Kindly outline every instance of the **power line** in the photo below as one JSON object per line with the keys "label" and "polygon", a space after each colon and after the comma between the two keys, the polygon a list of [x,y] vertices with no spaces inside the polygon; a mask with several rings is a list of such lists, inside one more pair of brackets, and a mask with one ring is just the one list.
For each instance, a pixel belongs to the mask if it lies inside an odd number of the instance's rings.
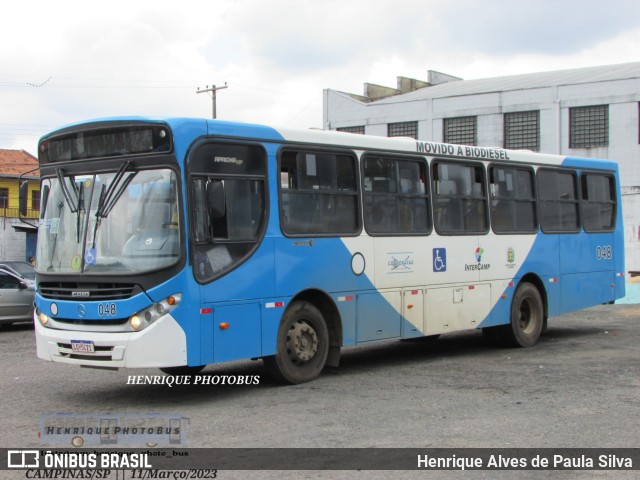
{"label": "power line", "polygon": [[28,86],[39,88],[42,87],[48,83],[52,78],[50,75],[46,80],[39,84],[35,84],[28,82],[27,83]]}

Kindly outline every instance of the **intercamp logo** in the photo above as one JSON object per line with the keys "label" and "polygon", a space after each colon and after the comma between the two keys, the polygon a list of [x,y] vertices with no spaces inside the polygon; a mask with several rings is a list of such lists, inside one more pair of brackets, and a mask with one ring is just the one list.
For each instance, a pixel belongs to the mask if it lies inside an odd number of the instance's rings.
{"label": "intercamp logo", "polygon": [[39,468],[39,450],[8,450],[8,468],[24,469],[25,468]]}

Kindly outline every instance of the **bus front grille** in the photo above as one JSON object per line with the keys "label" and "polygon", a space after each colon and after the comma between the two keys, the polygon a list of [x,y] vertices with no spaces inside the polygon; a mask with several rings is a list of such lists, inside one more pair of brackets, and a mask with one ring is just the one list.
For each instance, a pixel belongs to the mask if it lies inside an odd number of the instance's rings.
{"label": "bus front grille", "polygon": [[130,298],[143,291],[138,284],[110,283],[89,283],[67,282],[43,282],[38,285],[38,291],[41,296],[48,299],[57,300],[75,300],[94,301],[121,300]]}

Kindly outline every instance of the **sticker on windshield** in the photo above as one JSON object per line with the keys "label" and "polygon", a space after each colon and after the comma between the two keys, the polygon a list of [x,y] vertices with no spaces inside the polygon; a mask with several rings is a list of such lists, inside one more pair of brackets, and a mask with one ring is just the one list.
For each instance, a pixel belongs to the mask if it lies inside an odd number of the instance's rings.
{"label": "sticker on windshield", "polygon": [[97,252],[95,247],[92,247],[88,248],[85,254],[85,264],[89,265],[93,265],[96,263],[97,257]]}
{"label": "sticker on windshield", "polygon": [[71,260],[71,266],[72,270],[76,270],[76,271],[80,270],[81,266],[81,259],[80,255],[74,255]]}
{"label": "sticker on windshield", "polygon": [[58,218],[52,218],[50,219],[41,219],[40,222],[39,227],[49,231],[49,233],[53,234],[57,234],[59,230],[60,219]]}

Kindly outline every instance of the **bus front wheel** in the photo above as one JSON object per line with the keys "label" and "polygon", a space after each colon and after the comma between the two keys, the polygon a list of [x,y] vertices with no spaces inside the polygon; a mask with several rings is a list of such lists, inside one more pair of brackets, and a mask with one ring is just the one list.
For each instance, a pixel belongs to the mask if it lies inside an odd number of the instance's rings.
{"label": "bus front wheel", "polygon": [[329,340],[328,330],[321,312],[312,304],[302,301],[294,301],[283,315],[278,332],[276,355],[264,358],[264,363],[271,376],[282,383],[297,384],[310,381],[318,377],[325,366],[328,354]]}

